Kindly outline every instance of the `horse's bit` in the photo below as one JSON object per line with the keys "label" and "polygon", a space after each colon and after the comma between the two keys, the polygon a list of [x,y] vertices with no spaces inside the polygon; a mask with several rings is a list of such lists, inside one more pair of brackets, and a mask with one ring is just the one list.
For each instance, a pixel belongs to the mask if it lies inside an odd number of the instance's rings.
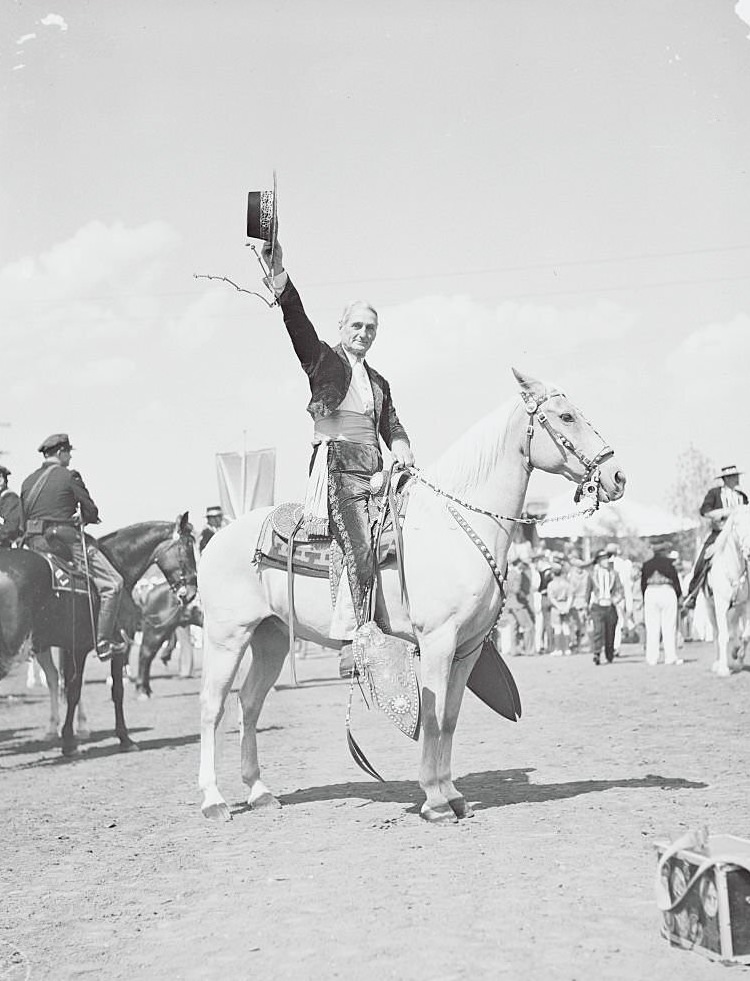
{"label": "horse's bit", "polygon": [[545,413],[541,410],[541,406],[554,395],[547,395],[539,401],[526,392],[521,392],[525,410],[529,416],[526,434],[526,443],[524,452],[526,469],[530,474],[534,468],[531,462],[531,444],[535,429],[534,425],[535,419],[546,430],[564,459],[567,453],[572,454],[586,468],[586,472],[577,487],[573,502],[578,503],[583,496],[590,497],[598,503],[598,494],[600,482],[600,465],[614,455],[614,450],[604,442],[601,436],[597,433],[602,443],[600,450],[592,459],[576,447],[568,437],[554,429]]}

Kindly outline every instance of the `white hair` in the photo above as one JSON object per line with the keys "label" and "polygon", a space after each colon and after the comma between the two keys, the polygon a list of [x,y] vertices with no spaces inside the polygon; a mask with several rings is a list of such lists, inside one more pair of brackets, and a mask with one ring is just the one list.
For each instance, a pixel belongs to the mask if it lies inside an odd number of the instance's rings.
{"label": "white hair", "polygon": [[377,319],[378,316],[377,310],[369,302],[361,300],[355,300],[348,303],[344,308],[339,321],[339,326],[343,326],[343,325],[356,307],[362,307],[372,313]]}

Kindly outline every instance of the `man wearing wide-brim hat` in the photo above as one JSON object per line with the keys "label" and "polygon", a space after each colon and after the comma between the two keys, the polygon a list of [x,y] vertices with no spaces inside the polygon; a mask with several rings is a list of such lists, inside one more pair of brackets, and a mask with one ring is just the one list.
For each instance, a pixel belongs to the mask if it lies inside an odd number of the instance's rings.
{"label": "man wearing wide-brim hat", "polygon": [[0,465],[0,547],[9,548],[21,536],[21,510],[19,496],[8,488],[8,482],[11,472],[7,467]]}
{"label": "man wearing wide-brim hat", "polygon": [[87,569],[98,591],[100,603],[97,624],[96,653],[101,661],[109,660],[113,655],[124,653],[126,647],[116,635],[117,619],[124,580],[100,549],[92,537],[83,535],[82,526],[100,522],[98,509],[78,472],[70,468],[72,448],[68,433],[55,433],[45,439],[37,449],[43,456],[42,465],[24,480],[21,490],[21,503],[26,544],[37,551],[64,554],[81,572]]}
{"label": "man wearing wide-brim hat", "polygon": [[207,508],[206,513],[206,524],[202,530],[199,541],[199,551],[201,554],[216,532],[227,524],[222,507],[218,505],[212,505]]}
{"label": "man wearing wide-brim hat", "polygon": [[615,654],[615,633],[618,620],[617,604],[623,598],[623,588],[620,578],[614,568],[613,555],[605,549],[600,549],[594,557],[591,570],[590,611],[593,623],[593,635],[592,640],[594,664],[600,665],[602,652],[608,664],[613,662]]}
{"label": "man wearing wide-brim hat", "polygon": [[738,507],[748,504],[748,496],[739,486],[739,478],[742,473],[735,465],[723,466],[716,478],[722,483],[709,489],[699,510],[700,515],[711,520],[711,529],[703,545],[696,561],[683,605],[687,609],[692,608],[710,567],[710,556],[706,553],[718,536],[732,510]]}

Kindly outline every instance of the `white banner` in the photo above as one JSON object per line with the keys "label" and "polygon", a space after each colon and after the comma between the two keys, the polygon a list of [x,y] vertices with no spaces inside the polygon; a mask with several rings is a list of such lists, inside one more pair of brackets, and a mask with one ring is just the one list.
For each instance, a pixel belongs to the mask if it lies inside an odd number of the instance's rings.
{"label": "white banner", "polygon": [[275,448],[241,452],[220,453],[216,455],[217,474],[220,502],[225,515],[228,519],[234,519],[255,508],[274,504],[275,464]]}

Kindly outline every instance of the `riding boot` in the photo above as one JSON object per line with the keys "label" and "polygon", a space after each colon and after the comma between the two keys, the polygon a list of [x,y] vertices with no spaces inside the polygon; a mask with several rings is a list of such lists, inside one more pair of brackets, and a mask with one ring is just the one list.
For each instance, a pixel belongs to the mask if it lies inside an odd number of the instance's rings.
{"label": "riding boot", "polygon": [[120,593],[107,596],[101,598],[97,626],[97,636],[96,649],[97,657],[103,661],[108,660],[114,655],[123,654],[127,648],[124,642],[114,640],[118,612],[120,603]]}

